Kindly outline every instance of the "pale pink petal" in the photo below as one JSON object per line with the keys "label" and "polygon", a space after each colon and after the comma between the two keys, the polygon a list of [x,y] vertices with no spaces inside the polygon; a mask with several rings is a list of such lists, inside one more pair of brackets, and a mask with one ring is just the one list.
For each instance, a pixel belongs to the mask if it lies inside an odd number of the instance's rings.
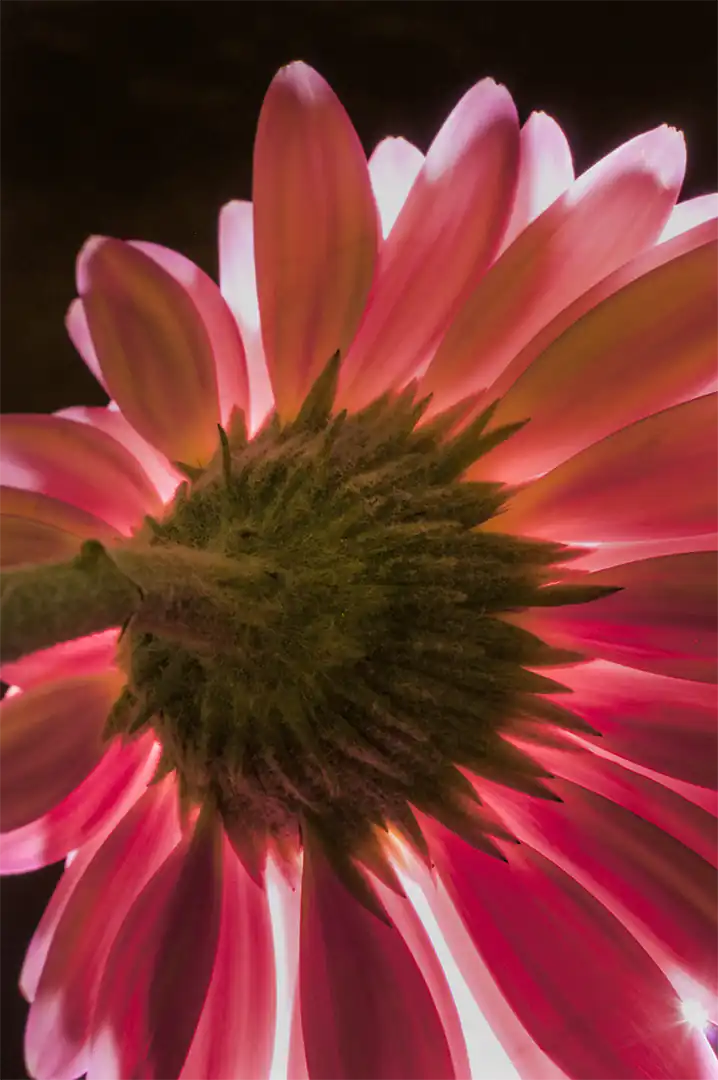
{"label": "pale pink petal", "polygon": [[382,235],[385,239],[390,232],[404,204],[424,161],[424,156],[418,148],[402,137],[389,137],[382,140],[375,148],[368,162],[371,183],[380,217]]}
{"label": "pale pink petal", "polygon": [[429,1080],[455,1076],[447,1041],[428,989],[415,962],[397,930],[386,925],[348,893],[319,849],[311,843],[304,852],[300,954],[300,982],[302,1025],[310,1080],[348,1080],[354,1078]]}
{"label": "pale pink petal", "polygon": [[655,242],[676,200],[685,168],[685,148],[682,137],[672,129],[659,128],[625,144],[586,172],[515,240],[471,295],[444,338],[422,382],[422,391],[435,393],[432,410],[436,411],[483,387],[491,385],[517,355],[552,319],[595,285]]}
{"label": "pale pink petal", "polygon": [[215,962],[222,903],[222,835],[217,819],[200,818],[191,840],[181,842],[135,900],[115,940],[104,971],[92,1023],[91,1039],[87,1061],[88,1080],[110,1080],[114,1075],[173,1080],[181,1074],[205,1002]]}
{"label": "pale pink petal", "polygon": [[169,273],[184,287],[194,303],[208,333],[216,367],[221,423],[226,426],[235,407],[246,412],[248,407],[248,380],[244,346],[235,320],[217,285],[208,275],[189,259],[179,253],[158,244],[132,240],[130,244],[150,257]]}
{"label": "pale pink petal", "polygon": [[91,775],[55,809],[28,825],[0,836],[0,874],[25,873],[61,860],[120,819],[143,792],[156,766],[157,758],[151,739],[146,738],[123,747],[115,740]]}
{"label": "pale pink petal", "polygon": [[[638,420],[701,394],[715,375],[717,259],[713,224],[708,224],[654,249],[655,256],[680,248],[688,249],[626,284],[581,317],[537,356],[517,358],[515,372],[509,368],[491,390],[492,398],[503,393],[492,420],[492,426],[530,419],[524,428],[486,456],[470,472],[471,478],[490,477],[517,484],[542,474],[589,445]],[[695,247],[696,235],[700,233],[705,242]]]}
{"label": "pale pink petal", "polygon": [[542,112],[533,112],[522,127],[520,141],[520,163],[517,188],[510,219],[502,241],[500,253],[510,245],[521,231],[562,195],[574,180],[573,160],[568,140],[558,123],[550,116]]}
{"label": "pale pink petal", "polygon": [[565,647],[580,649],[592,656],[664,675],[710,683],[716,682],[718,673],[716,623],[718,616],[717,590],[718,560],[714,551],[658,557],[597,571],[585,577],[587,585],[620,586],[622,590],[589,603],[555,608],[534,608],[520,616],[521,623],[539,635]]}
{"label": "pale pink petal", "polygon": [[509,865],[476,850],[445,830],[439,860],[441,871],[472,939],[508,1001],[535,1041],[569,1076],[607,1080],[643,1080],[651,1076],[699,1077],[703,1074],[699,1035],[680,1027],[680,1001],[663,973],[615,917],[569,876],[526,846],[512,851]]}
{"label": "pale pink petal", "polygon": [[90,776],[105,753],[102,732],[111,708],[123,686],[124,678],[118,670],[48,682],[11,697],[0,704],[0,751],[2,762],[2,775],[0,783],[0,829],[5,833],[17,830],[51,812]]}
{"label": "pale pink petal", "polygon": [[676,205],[671,214],[657,242],[662,243],[693,228],[702,223],[718,218],[718,194],[712,193],[686,200]]}
{"label": "pale pink petal", "polygon": [[274,397],[267,367],[262,340],[254,258],[254,232],[252,202],[233,201],[222,206],[219,217],[219,275],[221,291],[239,326],[246,350],[249,385],[250,409],[249,424],[250,434],[255,432],[274,405]]}
{"label": "pale pink petal", "polygon": [[132,426],[168,458],[200,466],[210,459],[218,446],[217,424],[220,420],[216,369],[210,336],[196,304],[186,289],[151,257],[121,240],[93,237],[81,250],[77,264],[77,285],[108,390]]}
{"label": "pale pink petal", "polygon": [[517,176],[519,141],[518,118],[508,90],[486,78],[466,93],[436,136],[395,224],[382,249],[369,309],[340,373],[339,404],[356,410],[390,387],[405,382],[428,357],[459,308],[494,257],[510,213]]}
{"label": "pale pink petal", "polygon": [[29,563],[64,560],[78,553],[83,542],[92,538],[108,541],[118,537],[117,531],[105,521],[80,508],[38,492],[3,486],[0,491],[0,564],[4,569]]}
{"label": "pale pink petal", "polygon": [[280,70],[269,87],[259,116],[254,151],[253,192],[257,282],[262,318],[262,337],[278,409],[283,418],[295,415],[310,386],[336,351],[346,352],[360,321],[373,276],[377,245],[377,216],[366,161],[358,136],[336,95],[318,73],[299,61]]}
{"label": "pale pink petal", "polygon": [[490,529],[578,544],[613,541],[646,540],[714,532],[718,527],[718,414],[716,393],[680,404],[632,424],[579,453],[515,494],[505,511],[486,525]]}
{"label": "pale pink petal", "polygon": [[61,410],[55,415],[92,426],[106,432],[124,446],[140,464],[155,487],[163,504],[170,501],[183,477],[170,464],[165,456],[139,435],[119,410],[114,408],[75,406]]}
{"label": "pale pink petal", "polygon": [[87,675],[104,671],[112,666],[115,662],[118,631],[113,629],[89,636],[61,643],[44,650],[29,654],[16,661],[5,663],[0,668],[0,677],[5,682],[26,689],[49,680],[80,675]]}
{"label": "pale pink petal", "polygon": [[562,695],[555,699],[576,711],[602,734],[601,746],[648,768],[684,781],[715,790],[718,785],[718,727],[715,720],[716,693],[712,685],[658,675],[599,660],[554,671],[555,677],[574,692],[569,700]]}
{"label": "pale pink petal", "polygon": [[79,298],[75,298],[70,305],[66,314],[65,325],[69,336],[73,344],[91,372],[107,393],[107,387],[100,366],[90,332],[85,311],[82,302]]}
{"label": "pale pink petal", "polygon": [[267,899],[264,892],[247,874],[225,838],[223,847],[224,867],[221,925],[215,966],[206,1001],[193,1043],[181,1075],[183,1080],[206,1080],[210,1077],[251,1080],[268,1075],[272,1057],[275,1013],[274,957]]}
{"label": "pale pink petal", "polygon": [[90,1023],[104,969],[110,950],[135,899],[180,840],[174,782],[167,778],[162,783],[151,787],[120,822],[98,850],[73,891],[54,932],[29,1016],[25,1036],[25,1054],[28,1067],[35,1080],[70,1080],[84,1073],[87,1065],[85,1052],[90,1030]]}
{"label": "pale pink petal", "polygon": [[104,520],[126,535],[149,513],[154,514],[161,510],[161,503],[154,487],[137,461],[121,444],[102,431],[64,418],[35,414],[14,414],[3,417],[2,443],[0,449],[3,481],[10,486],[38,492],[78,507]]}

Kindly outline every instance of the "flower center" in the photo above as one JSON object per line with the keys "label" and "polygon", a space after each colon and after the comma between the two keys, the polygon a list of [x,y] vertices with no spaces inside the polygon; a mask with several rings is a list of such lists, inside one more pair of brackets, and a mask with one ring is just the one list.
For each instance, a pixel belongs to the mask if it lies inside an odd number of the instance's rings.
{"label": "flower center", "polygon": [[131,544],[143,544],[154,560],[152,597],[122,635],[120,655],[129,683],[113,713],[110,730],[134,733],[152,727],[163,748],[160,773],[176,770],[182,794],[192,802],[213,801],[230,828],[254,836],[280,836],[300,824],[314,828],[329,849],[362,850],[373,827],[393,826],[416,839],[418,832],[412,807],[453,822],[464,818],[468,786],[457,766],[517,782],[526,766],[500,734],[516,716],[540,714],[539,694],[557,686],[526,668],[560,662],[560,654],[500,616],[531,606],[552,575],[552,564],[569,553],[559,545],[484,532],[476,528],[498,511],[505,497],[501,485],[463,481],[468,466],[517,427],[485,433],[491,410],[451,437],[455,413],[421,424],[427,401],[417,403],[413,386],[399,395],[386,395],[354,415],[332,415],[339,359],[334,357],[313,388],[296,420],[283,426],[274,417],[248,442],[242,417],[235,419],[209,467],[181,489],[162,522],[149,522]]}

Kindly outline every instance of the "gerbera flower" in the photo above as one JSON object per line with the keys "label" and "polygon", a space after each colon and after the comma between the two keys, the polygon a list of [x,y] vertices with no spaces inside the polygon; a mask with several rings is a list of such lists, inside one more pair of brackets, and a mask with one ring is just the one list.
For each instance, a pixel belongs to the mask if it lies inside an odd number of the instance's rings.
{"label": "gerbera flower", "polygon": [[487,79],[465,94],[424,156],[403,139],[385,139],[368,160],[336,95],[311,68],[295,63],[276,75],[261,110],[255,148],[253,204],[233,202],[220,212],[220,288],[183,256],[153,244],[94,238],[80,252],[69,335],[112,399],[109,406],[3,419],[4,679],[16,688],[2,707],[2,871],[19,874],[67,857],[69,863],[29,948],[20,985],[31,1004],[25,1044],[29,1070],[37,1080],[280,1076],[330,1078],[460,1077],[693,1078],[717,1074],[708,1042],[689,1020],[710,1015],[716,998],[715,460],[716,202],[711,196],[676,205],[686,161],[682,135],[665,126],[630,141],[575,180],[567,140],[552,118],[536,112],[521,128],[508,91]]}

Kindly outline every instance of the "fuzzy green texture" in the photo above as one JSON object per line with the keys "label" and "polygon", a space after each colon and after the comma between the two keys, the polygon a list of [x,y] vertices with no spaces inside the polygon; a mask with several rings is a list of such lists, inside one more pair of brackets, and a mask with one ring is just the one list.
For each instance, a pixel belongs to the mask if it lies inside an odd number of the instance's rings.
{"label": "fuzzy green texture", "polygon": [[[108,723],[108,734],[141,732],[151,726],[164,747],[158,775],[176,770],[183,799],[215,804],[233,835],[282,837],[302,822],[338,860],[348,851],[377,869],[371,828],[394,826],[420,848],[422,841],[412,806],[475,838],[478,820],[470,810],[472,790],[456,765],[542,795],[541,769],[499,737],[508,720],[541,716],[539,695],[561,687],[526,668],[572,659],[499,617],[542,602],[542,588],[555,577],[553,564],[571,556],[563,546],[477,530],[501,508],[507,492],[499,484],[464,482],[467,467],[518,426],[486,432],[492,408],[452,438],[453,413],[420,425],[427,402],[416,402],[414,387],[379,399],[355,415],[332,414],[338,367],[335,357],[311,391],[297,419],[283,427],[274,416],[250,442],[238,416],[206,471],[183,486],[161,522],[149,520],[139,536],[112,556],[145,597],[122,637],[119,654],[129,682]],[[573,589],[572,601],[591,598]]]}

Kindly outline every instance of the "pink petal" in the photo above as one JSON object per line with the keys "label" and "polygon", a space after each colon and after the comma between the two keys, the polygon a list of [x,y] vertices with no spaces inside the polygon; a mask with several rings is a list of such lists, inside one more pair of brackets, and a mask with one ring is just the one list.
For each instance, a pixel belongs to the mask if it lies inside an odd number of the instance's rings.
{"label": "pink petal", "polygon": [[192,839],[181,843],[145,887],[132,906],[113,945],[104,972],[92,1024],[92,1033],[87,1065],[88,1080],[109,1080],[113,1077],[141,1076],[158,1080],[176,1080],[182,1071],[207,995],[215,960],[219,934],[222,894],[222,834],[215,819],[200,819]]}
{"label": "pink petal", "polygon": [[89,777],[103,756],[105,749],[101,736],[108,715],[123,686],[124,678],[117,670],[100,674],[70,678],[46,683],[11,697],[0,704],[0,750],[2,758],[2,781],[0,787],[0,825],[3,833],[19,829],[52,811]]}
{"label": "pink petal", "polygon": [[115,740],[90,776],[54,809],[26,826],[0,836],[0,874],[24,873],[57,862],[82,846],[122,817],[142,793],[156,766],[157,756],[150,741],[146,738],[123,747]]}
{"label": "pink petal", "polygon": [[558,608],[537,608],[521,615],[521,623],[542,637],[550,637],[555,644],[584,650],[594,657],[665,675],[711,683],[716,681],[717,670],[716,627],[717,611],[716,596],[718,564],[713,551],[658,557],[602,570],[586,576],[586,584],[621,586],[621,591],[591,602]]}
{"label": "pink petal", "polygon": [[209,461],[218,446],[217,424],[220,420],[216,369],[211,338],[191,294],[150,256],[119,240],[94,237],[85,244],[77,260],[77,283],[95,348],[109,392],[133,427],[168,458],[196,465]]}
{"label": "pink petal", "polygon": [[262,889],[250,879],[225,838],[223,850],[224,866],[221,925],[216,962],[205,1005],[182,1075],[182,1080],[205,1080],[210,1077],[250,1080],[269,1075],[273,1048],[275,1008],[274,963],[271,928],[266,897]]}
{"label": "pink petal", "polygon": [[533,112],[522,127],[520,141],[520,163],[517,188],[510,219],[502,241],[501,252],[506,249],[529,224],[562,195],[575,179],[571,150],[567,138],[558,123],[550,116],[542,112]]}
{"label": "pink petal", "polygon": [[164,504],[170,501],[183,477],[170,464],[165,456],[158,451],[139,435],[119,410],[111,408],[75,406],[59,411],[55,415],[86,424],[105,432],[126,448],[139,463],[153,484]]}
{"label": "pink petal", "polygon": [[233,201],[222,206],[219,218],[219,273],[221,290],[239,326],[246,350],[249,385],[250,411],[249,421],[250,434],[255,432],[274,405],[274,397],[267,367],[262,340],[254,258],[254,234],[253,211],[251,202]]}
{"label": "pink petal", "polygon": [[577,571],[596,570],[662,555],[671,555],[702,551],[718,550],[718,531],[692,536],[683,536],[651,541],[620,543],[602,543],[595,547],[587,546],[587,554],[580,556],[571,564]]}
{"label": "pink petal", "polygon": [[115,663],[118,630],[109,630],[101,633],[67,642],[27,655],[16,661],[4,664],[0,669],[0,677],[5,682],[26,689],[49,680],[80,675],[86,675],[105,671]]}
{"label": "pink petal", "polygon": [[514,105],[506,89],[487,78],[469,90],[449,116],[434,141],[382,251],[368,312],[341,370],[339,405],[357,409],[390,387],[405,382],[428,357],[458,309],[493,259],[510,213],[517,176],[519,141],[518,119]]}
{"label": "pink petal", "polygon": [[80,299],[76,298],[71,303],[66,314],[65,325],[69,336],[73,344],[91,372],[107,393],[107,388],[90,332],[84,307]]}
{"label": "pink petal", "polygon": [[320,849],[305,848],[300,949],[300,980],[302,1023],[309,1075],[314,1080],[390,1080],[397,1077],[434,1079],[455,1076],[446,1039],[432,998],[416,964],[397,930],[383,923],[350,895],[339,881]]}
{"label": "pink petal", "polygon": [[354,128],[330,86],[312,69],[299,61],[280,70],[270,86],[260,113],[255,143],[253,191],[257,281],[265,352],[280,414],[288,418],[296,413],[311,384],[337,350],[346,353],[362,314],[373,276],[377,245],[377,217],[365,156]]}
{"label": "pink petal", "polygon": [[627,143],[595,165],[519,235],[471,295],[444,338],[422,383],[422,391],[436,394],[431,408],[436,412],[476,390],[490,385],[538,332],[582,294],[655,242],[671,211],[682,182],[685,165],[685,147],[681,135],[669,128],[659,128]]}
{"label": "pink petal", "polygon": [[487,528],[572,543],[642,540],[715,532],[718,527],[718,458],[715,452],[718,433],[717,394],[711,394],[680,404],[628,426],[586,449],[519,491],[511,500],[506,511],[492,520]]}
{"label": "pink petal", "polygon": [[248,381],[244,346],[235,320],[217,285],[208,275],[185,256],[161,245],[139,241],[130,241],[131,245],[150,257],[169,273],[184,287],[194,303],[207,331],[215,361],[222,425],[227,424],[235,407],[246,412],[248,408]]}
{"label": "pink petal", "polygon": [[372,188],[379,212],[383,239],[389,234],[406,200],[424,161],[424,156],[418,148],[404,138],[398,137],[389,137],[382,140],[375,148],[369,160],[368,164]]}
{"label": "pink petal", "polygon": [[673,210],[657,242],[662,243],[703,223],[718,218],[718,194],[712,193],[681,202]]}
{"label": "pink petal", "polygon": [[445,832],[441,862],[447,885],[472,939],[511,1006],[540,1047],[571,1077],[628,1080],[656,1076],[696,1077],[702,1075],[699,1036],[680,1027],[680,1001],[659,968],[616,919],[582,887],[542,856],[524,847],[513,853],[510,865],[473,849],[449,832]]}
{"label": "pink petal", "polygon": [[716,790],[718,786],[718,731],[715,720],[715,690],[711,685],[666,677],[602,661],[594,662],[556,671],[556,678],[574,691],[569,705],[602,733],[601,746],[646,767],[687,782]]}
{"label": "pink petal", "polygon": [[134,901],[180,840],[174,783],[167,778],[162,784],[151,787],[120,822],[95,854],[72,893],[55,929],[28,1019],[25,1037],[26,1063],[35,1080],[71,1080],[86,1070],[86,1049],[92,1016],[106,962],[111,948]]}
{"label": "pink petal", "polygon": [[92,538],[107,540],[118,538],[117,532],[103,520],[75,506],[36,492],[3,486],[0,490],[1,499],[0,528],[0,564],[5,568],[24,564],[67,559],[79,551],[83,541]]}
{"label": "pink petal", "polygon": [[157,493],[139,464],[122,445],[105,433],[84,424],[53,416],[26,414],[4,416],[1,455],[3,481],[11,486],[39,492],[82,509],[102,519],[126,535],[149,513],[158,513],[162,508]]}
{"label": "pink petal", "polygon": [[[504,392],[492,421],[492,426],[530,418],[530,423],[491,453],[471,471],[471,476],[500,477],[505,483],[518,483],[543,474],[583,448],[642,418],[701,394],[714,374],[716,341],[715,299],[717,262],[713,238],[691,249],[696,237],[689,233],[655,249],[655,253],[668,253],[671,244],[686,251],[633,280],[583,315],[533,360],[518,356],[514,374],[510,368],[491,390],[492,397]],[[715,229],[712,224],[698,227],[704,237]]]}

